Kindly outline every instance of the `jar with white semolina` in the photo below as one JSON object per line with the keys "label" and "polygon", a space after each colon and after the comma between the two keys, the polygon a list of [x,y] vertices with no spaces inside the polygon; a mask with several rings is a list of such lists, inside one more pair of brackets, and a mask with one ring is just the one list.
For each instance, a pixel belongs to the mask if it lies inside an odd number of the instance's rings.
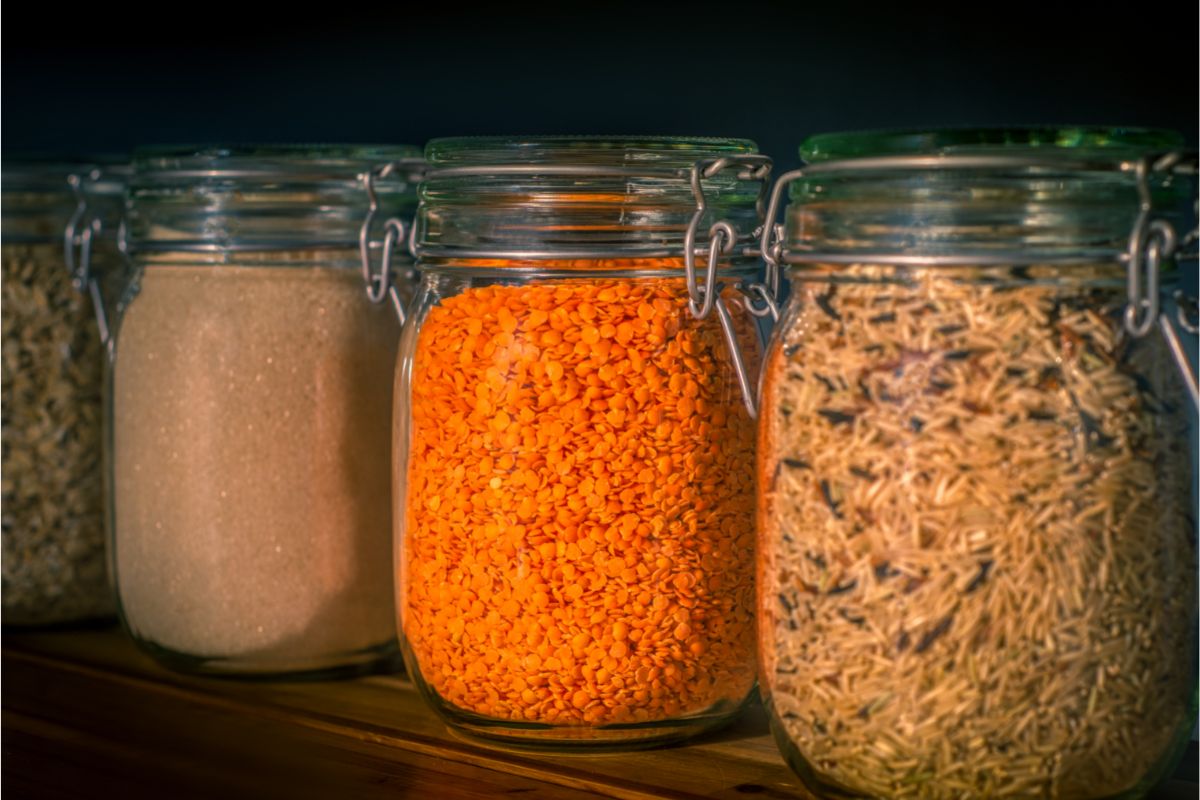
{"label": "jar with white semolina", "polygon": [[[417,151],[400,147],[273,148],[143,152],[137,156],[129,206],[134,276],[126,290],[116,331],[111,385],[113,424],[112,470],[116,576],[122,620],[139,644],[169,666],[185,670],[237,674],[340,674],[392,663],[396,650],[391,574],[389,474],[391,379],[399,327],[391,310],[367,302],[359,269],[358,232],[368,204],[360,175],[382,163],[408,159]],[[403,215],[414,194],[410,183],[391,180],[377,189],[383,211]]]}

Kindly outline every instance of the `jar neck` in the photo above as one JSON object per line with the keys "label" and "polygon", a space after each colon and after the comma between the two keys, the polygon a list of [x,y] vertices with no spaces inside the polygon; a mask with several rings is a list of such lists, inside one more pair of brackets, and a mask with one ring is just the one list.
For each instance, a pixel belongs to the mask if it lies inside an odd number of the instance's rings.
{"label": "jar neck", "polygon": [[0,234],[5,244],[61,244],[65,227],[75,208],[75,202],[68,191],[57,192],[43,191],[24,191],[6,186],[0,204]]}
{"label": "jar neck", "polygon": [[[177,151],[146,151],[136,156],[128,206],[130,246],[132,252],[248,253],[311,249],[357,248],[360,229],[368,211],[368,197],[362,176],[381,165],[420,156],[414,147],[275,147],[271,148],[208,148]],[[409,219],[415,206],[415,187],[404,177],[375,183],[380,215]]]}
{"label": "jar neck", "polygon": [[[540,259],[667,258],[680,256],[697,206],[690,192],[652,190],[633,181],[619,185],[595,180],[580,194],[506,184],[499,198],[475,185],[450,201],[442,192],[443,185],[432,180],[421,192],[422,201],[415,220],[417,248],[422,257],[451,259],[496,258],[515,260]],[[758,186],[740,186],[734,181],[705,187],[710,202],[698,224],[706,239],[709,228],[720,219],[731,223],[740,234],[750,235],[760,222],[755,206]]]}
{"label": "jar neck", "polygon": [[1179,228],[1188,222],[1194,170],[1182,168],[1183,138],[1171,132],[1114,127],[1036,127],[839,133],[812,137],[801,146],[802,157],[811,162],[790,185],[791,205],[787,216],[784,248],[790,260],[867,261],[998,264],[1088,263],[1119,258],[1127,251],[1146,199],[1157,218]]}
{"label": "jar neck", "polygon": [[[916,287],[931,282],[973,285],[999,292],[1030,286],[1056,287],[1065,290],[1109,290],[1122,294],[1127,292],[1127,273],[1125,265],[1112,259],[1085,263],[1006,265],[927,264],[893,264],[864,261],[852,264],[812,263],[791,267],[790,276],[796,285],[850,283]],[[1180,273],[1175,263],[1164,266],[1159,279],[1164,289],[1173,287],[1180,281]]]}
{"label": "jar neck", "polygon": [[[686,278],[686,267],[682,258],[630,258],[619,259],[599,258],[562,260],[508,259],[484,259],[428,258],[424,257],[415,265],[422,274],[460,278],[491,278],[509,281],[607,279],[639,279],[682,280]],[[718,274],[733,279],[742,279],[755,276],[760,268],[756,261],[744,259],[726,259],[718,262]]]}
{"label": "jar neck", "polygon": [[251,269],[268,268],[312,268],[345,270],[358,272],[361,268],[357,246],[321,247],[308,246],[303,247],[250,250],[216,250],[202,251],[182,249],[172,250],[167,249],[141,250],[134,253],[132,260],[137,267],[150,269],[176,267],[191,267]]}
{"label": "jar neck", "polygon": [[686,243],[708,241],[711,226],[723,220],[747,244],[760,221],[760,201],[770,163],[748,142],[740,140],[671,138],[627,139],[547,137],[527,140],[497,138],[435,140],[428,147],[429,169],[421,186],[413,242],[422,261],[505,260],[514,262],[666,259],[682,257]]}
{"label": "jar neck", "polygon": [[[1001,170],[862,171],[850,174],[818,174],[794,184],[786,225],[785,249],[792,257],[813,253],[864,261],[900,254],[925,262],[971,259],[996,263],[1083,263],[1118,259],[1126,250],[1139,213],[1139,193],[1134,177],[1122,171],[1074,172],[1040,168],[1013,168]],[[1189,182],[1177,176],[1156,176],[1150,185],[1156,217],[1170,221],[1178,229],[1187,224]]]}
{"label": "jar neck", "polygon": [[23,165],[10,170],[6,169],[2,179],[3,189],[0,193],[0,235],[6,244],[46,244],[63,246],[67,224],[78,214],[81,218],[77,224],[94,224],[98,246],[114,246],[122,217],[127,171],[124,167],[97,167],[81,164],[49,164]]}

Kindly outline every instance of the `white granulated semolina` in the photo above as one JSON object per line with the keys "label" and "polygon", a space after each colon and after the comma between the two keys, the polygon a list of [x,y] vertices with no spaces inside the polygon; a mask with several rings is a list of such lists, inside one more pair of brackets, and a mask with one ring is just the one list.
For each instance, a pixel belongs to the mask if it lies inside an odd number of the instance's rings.
{"label": "white granulated semolina", "polygon": [[302,671],[371,660],[374,652],[392,647],[395,636],[392,593],[389,465],[392,373],[399,330],[391,308],[367,303],[360,274],[351,267],[316,265],[300,256],[289,266],[147,265],[118,332],[113,378],[116,571],[122,614],[131,632],[149,647],[219,670]]}

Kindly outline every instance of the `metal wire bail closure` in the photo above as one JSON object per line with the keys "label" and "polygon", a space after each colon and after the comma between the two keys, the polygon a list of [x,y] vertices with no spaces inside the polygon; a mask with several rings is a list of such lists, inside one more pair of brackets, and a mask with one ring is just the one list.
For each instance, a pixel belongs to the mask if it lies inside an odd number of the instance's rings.
{"label": "metal wire bail closure", "polygon": [[1176,304],[1176,320],[1180,326],[1193,335],[1200,334],[1200,307],[1196,297],[1186,297],[1182,290],[1177,289],[1173,294],[1173,298]]}
{"label": "metal wire bail closure", "polygon": [[[689,312],[698,320],[706,319],[715,309],[733,365],[747,412],[752,419],[757,419],[757,388],[748,373],[729,309],[721,296],[721,286],[717,281],[717,271],[721,256],[733,254],[738,240],[737,228],[726,220],[719,220],[709,227],[709,239],[703,284],[698,281],[696,266],[697,233],[708,206],[702,183],[702,178],[711,178],[728,167],[737,166],[744,177],[761,181],[760,193],[757,208],[761,219],[763,200],[772,163],[768,157],[756,154],[699,160],[689,171],[690,186],[696,203],[696,209],[685,232],[684,243],[685,269]],[[747,301],[746,308],[757,317],[769,312],[777,316],[778,310],[771,289],[760,284],[750,284],[747,290],[754,290],[765,302],[765,308],[760,311]]]}
{"label": "metal wire bail closure", "polygon": [[[1174,259],[1179,249],[1179,239],[1173,225],[1166,219],[1154,219],[1150,177],[1152,173],[1172,172],[1185,160],[1183,153],[1173,152],[1159,157],[1144,157],[1132,166],[1136,178],[1139,201],[1138,215],[1131,233],[1126,256],[1128,300],[1123,319],[1125,329],[1133,338],[1144,338],[1157,324],[1167,344],[1195,407],[1200,409],[1200,389],[1198,385],[1196,367],[1184,346],[1180,332],[1162,307],[1160,295],[1159,274],[1162,262]],[[1195,328],[1184,309],[1189,300],[1176,290],[1177,315],[1181,328],[1195,334]],[[1190,164],[1185,165],[1192,175],[1197,171],[1194,155]]]}
{"label": "metal wire bail closure", "polygon": [[[764,281],[766,290],[772,300],[778,299],[781,279],[785,225],[776,222],[780,209],[784,190],[794,181],[804,176],[805,169],[796,169],[780,175],[775,181],[771,189],[762,224],[756,232],[759,238],[759,251],[764,264]],[[778,319],[779,311],[777,305],[773,312],[774,319]]]}
{"label": "metal wire bail closure", "polygon": [[[408,239],[414,228],[395,216],[383,222],[385,232],[382,246],[373,243],[370,238],[372,226],[380,208],[375,184],[376,180],[387,178],[401,169],[424,163],[415,161],[393,161],[361,174],[360,178],[363,182],[368,198],[368,210],[359,233],[359,245],[362,273],[368,299],[374,304],[379,304],[385,299],[390,299],[401,326],[406,322],[407,316],[404,302],[395,283],[392,265],[392,255],[397,242],[403,242],[411,251],[413,243]],[[370,250],[373,246],[381,247],[381,256],[378,271],[372,266]]]}
{"label": "metal wire bail closure", "polygon": [[110,339],[106,310],[99,281],[92,273],[92,250],[95,240],[102,232],[103,221],[97,216],[89,216],[87,186],[98,181],[102,175],[100,169],[94,169],[85,175],[71,174],[66,179],[76,199],[76,207],[65,227],[63,236],[65,264],[71,277],[72,286],[79,292],[87,292],[92,302],[101,343],[107,347]]}
{"label": "metal wire bail closure", "polygon": [[1151,220],[1152,202],[1148,175],[1151,169],[1150,159],[1142,158],[1134,167],[1139,198],[1138,215],[1130,236],[1127,254],[1128,303],[1124,316],[1124,327],[1135,338],[1145,337],[1154,326],[1160,311],[1159,290],[1159,270],[1164,255],[1170,256],[1176,250],[1177,238],[1173,227],[1164,220]]}

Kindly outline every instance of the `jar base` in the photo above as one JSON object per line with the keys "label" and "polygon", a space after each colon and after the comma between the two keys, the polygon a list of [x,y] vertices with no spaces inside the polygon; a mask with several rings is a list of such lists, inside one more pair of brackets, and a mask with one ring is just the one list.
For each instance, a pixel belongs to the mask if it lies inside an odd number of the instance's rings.
{"label": "jar base", "polygon": [[139,647],[161,665],[174,671],[198,675],[246,680],[280,681],[287,680],[311,681],[343,679],[372,674],[394,673],[403,670],[403,664],[395,641],[351,652],[301,658],[284,661],[278,658],[230,657],[203,657],[179,653],[151,642],[135,638]]}
{"label": "jar base", "polygon": [[[764,697],[763,703],[767,713],[769,728],[781,755],[791,770],[795,773],[806,790],[814,796],[831,800],[872,800],[875,795],[824,779],[818,771],[801,753],[779,720],[770,702]],[[1151,769],[1137,781],[1127,788],[1115,793],[1088,795],[1091,800],[1138,800],[1147,796],[1170,776],[1182,759],[1191,738],[1189,727],[1182,726],[1171,745]],[[1193,713],[1188,719],[1195,718]]]}
{"label": "jar base", "polygon": [[648,749],[678,744],[704,734],[716,731],[733,722],[747,705],[749,695],[740,702],[722,701],[700,713],[661,721],[615,724],[592,727],[578,726],[558,726],[550,724],[495,719],[465,712],[448,704],[415,678],[414,682],[452,733],[474,743],[483,743],[492,748],[519,751],[548,751],[579,755]]}

